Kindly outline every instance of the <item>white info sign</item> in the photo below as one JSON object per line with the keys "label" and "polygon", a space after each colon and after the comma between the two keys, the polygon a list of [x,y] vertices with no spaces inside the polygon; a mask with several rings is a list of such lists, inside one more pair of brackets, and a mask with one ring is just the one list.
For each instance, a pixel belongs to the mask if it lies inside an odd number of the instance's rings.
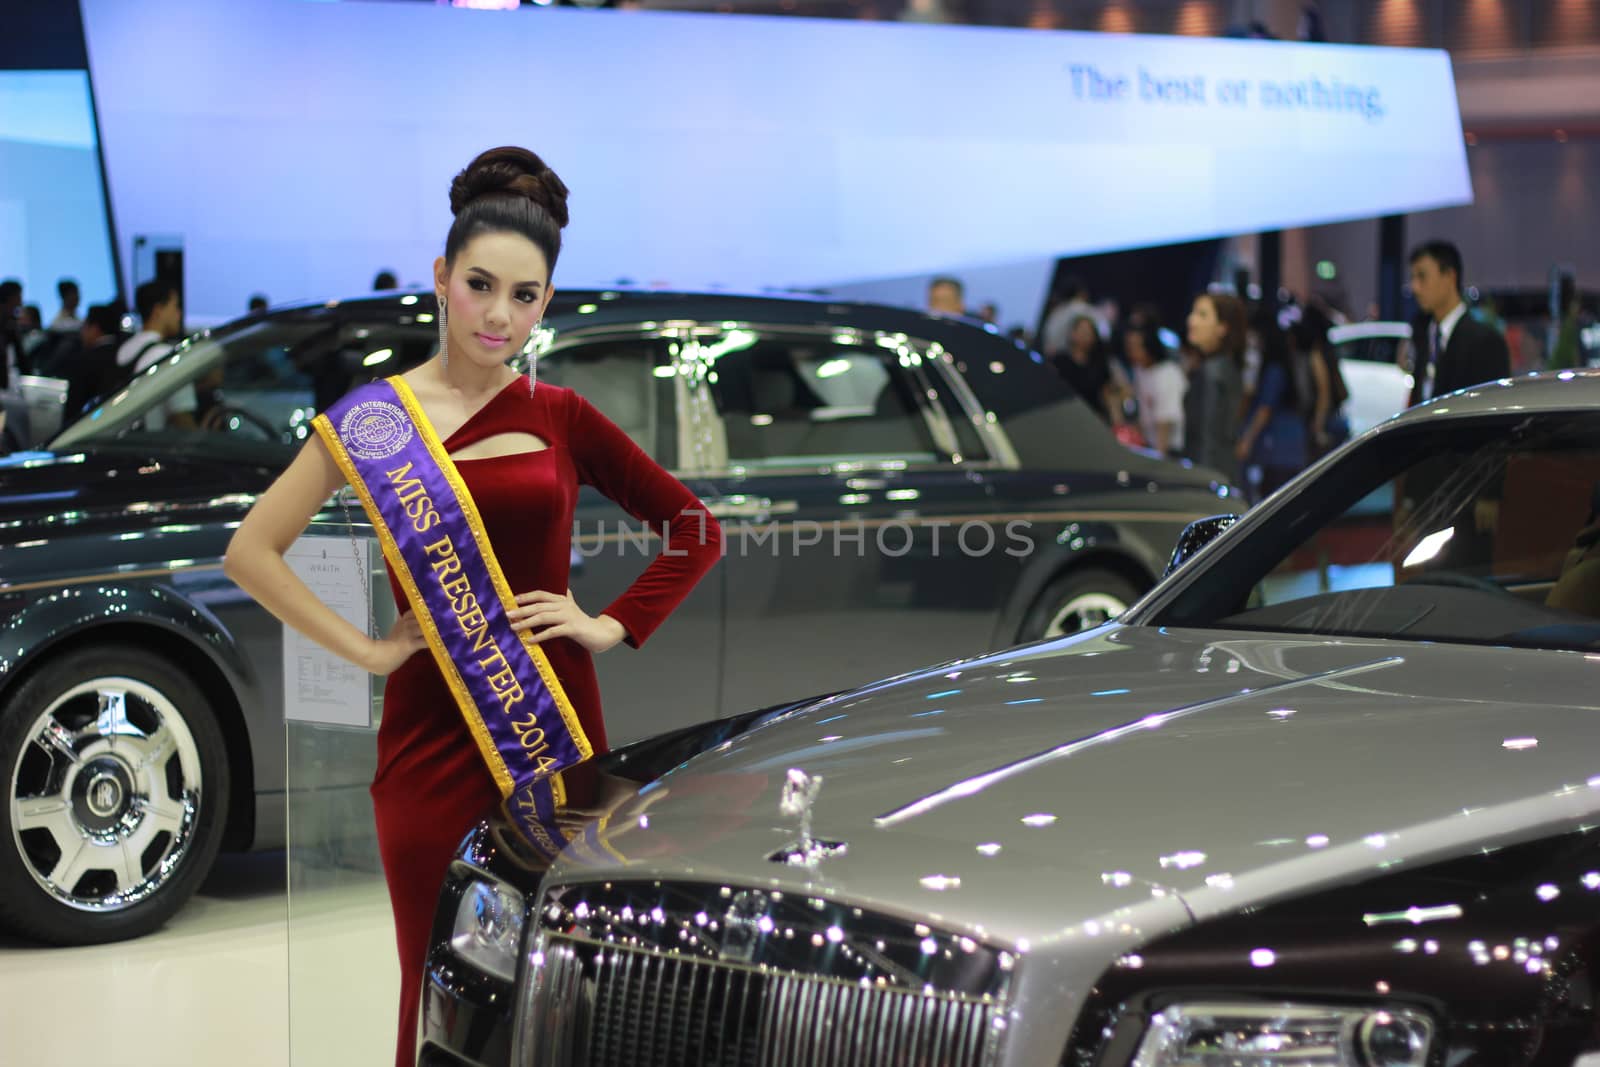
{"label": "white info sign", "polygon": [[[371,680],[368,673],[285,625],[283,635],[284,711],[287,720],[367,728],[372,726]],[[368,577],[370,573],[370,539],[352,541],[322,536],[302,536],[284,553],[287,564],[315,595],[347,621],[365,633],[369,631]]]}

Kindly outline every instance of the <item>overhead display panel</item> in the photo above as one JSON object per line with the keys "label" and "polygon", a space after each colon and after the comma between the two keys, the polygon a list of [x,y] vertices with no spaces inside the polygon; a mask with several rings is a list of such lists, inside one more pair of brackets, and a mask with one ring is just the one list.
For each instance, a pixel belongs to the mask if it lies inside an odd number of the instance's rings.
{"label": "overhead display panel", "polygon": [[1457,205],[1472,199],[1452,72],[1445,52],[1237,40],[1113,35],[846,21],[532,8],[495,13],[418,4],[82,0],[115,208],[126,230],[183,234],[195,314],[238,313],[254,289],[280,299],[351,294],[388,266],[406,281],[426,280],[448,221],[448,178],[482,147],[520,142],[543,154],[574,190],[560,282],[810,287],[1043,256],[1079,254]]}

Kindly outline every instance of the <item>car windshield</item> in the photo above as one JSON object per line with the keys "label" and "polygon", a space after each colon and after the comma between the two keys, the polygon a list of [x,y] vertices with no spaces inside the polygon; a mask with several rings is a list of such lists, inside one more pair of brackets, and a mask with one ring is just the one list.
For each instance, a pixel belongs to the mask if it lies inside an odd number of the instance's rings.
{"label": "car windshield", "polygon": [[1161,625],[1596,651],[1600,646],[1600,423],[1591,416],[1565,415],[1490,419],[1403,428],[1374,436],[1358,446],[1199,566],[1175,596],[1145,621]]}
{"label": "car windshield", "polygon": [[429,325],[375,315],[345,318],[315,310],[246,321],[227,329],[195,335],[178,346],[172,354],[135,377],[127,387],[63,431],[51,444],[56,449],[119,444],[134,447],[251,454],[282,461],[309,435],[311,418],[354,386],[413,365],[432,353],[436,335]]}

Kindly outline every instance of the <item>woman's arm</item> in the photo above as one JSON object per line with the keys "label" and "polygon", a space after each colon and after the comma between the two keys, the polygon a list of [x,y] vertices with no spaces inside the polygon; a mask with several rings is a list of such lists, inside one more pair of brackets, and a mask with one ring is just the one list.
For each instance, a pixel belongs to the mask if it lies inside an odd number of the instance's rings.
{"label": "woman's arm", "polygon": [[1102,392],[1101,399],[1106,411],[1110,424],[1115,427],[1124,425],[1127,420],[1124,412],[1125,400],[1125,394],[1114,380],[1105,386]]}
{"label": "woman's arm", "polygon": [[[638,649],[722,555],[722,528],[688,488],[667,472],[625,433],[578,394],[571,394],[566,441],[578,470],[578,480],[598,489],[625,511],[663,537],[667,544],[639,577],[601,612],[597,621],[620,624],[615,635]],[[579,625],[568,633],[580,639],[603,637],[573,605],[570,609],[557,602],[571,598],[543,592],[526,594],[517,601],[533,603],[536,613],[520,613],[518,620],[537,625]],[[533,630],[536,641],[559,635],[549,630]]]}
{"label": "woman's arm", "polygon": [[1322,349],[1318,348],[1311,352],[1310,367],[1316,394],[1311,423],[1311,429],[1313,438],[1319,446],[1325,447],[1328,442],[1326,427],[1331,405],[1332,388],[1327,366]]}
{"label": "woman's arm", "polygon": [[284,554],[333,492],[346,482],[321,438],[312,436],[283,474],[258,499],[233,536],[224,556],[223,572],[280,621],[335,654],[374,674],[388,674],[426,645],[417,622],[410,613],[404,613],[386,638],[378,641],[357,629],[320,600],[284,561]]}
{"label": "woman's arm", "polygon": [[1248,459],[1252,452],[1257,439],[1272,417],[1273,409],[1264,403],[1257,407],[1255,413],[1241,434],[1234,450],[1235,457],[1242,461]]}
{"label": "woman's arm", "polygon": [[1242,461],[1247,459],[1253,450],[1257,440],[1272,418],[1275,410],[1284,400],[1288,382],[1288,371],[1280,363],[1263,367],[1259,380],[1254,412],[1242,430],[1234,451],[1235,457]]}

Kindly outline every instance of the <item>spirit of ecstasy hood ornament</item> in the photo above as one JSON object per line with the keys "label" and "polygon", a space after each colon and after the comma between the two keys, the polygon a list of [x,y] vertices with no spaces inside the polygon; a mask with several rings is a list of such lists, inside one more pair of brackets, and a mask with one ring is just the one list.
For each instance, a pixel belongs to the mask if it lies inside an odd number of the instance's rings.
{"label": "spirit of ecstasy hood ornament", "polygon": [[790,768],[786,774],[780,798],[780,812],[783,816],[800,819],[799,840],[794,844],[779,850],[768,859],[813,870],[818,860],[845,854],[847,850],[846,842],[813,840],[811,833],[812,808],[823,781],[821,777],[812,776],[798,768]]}

